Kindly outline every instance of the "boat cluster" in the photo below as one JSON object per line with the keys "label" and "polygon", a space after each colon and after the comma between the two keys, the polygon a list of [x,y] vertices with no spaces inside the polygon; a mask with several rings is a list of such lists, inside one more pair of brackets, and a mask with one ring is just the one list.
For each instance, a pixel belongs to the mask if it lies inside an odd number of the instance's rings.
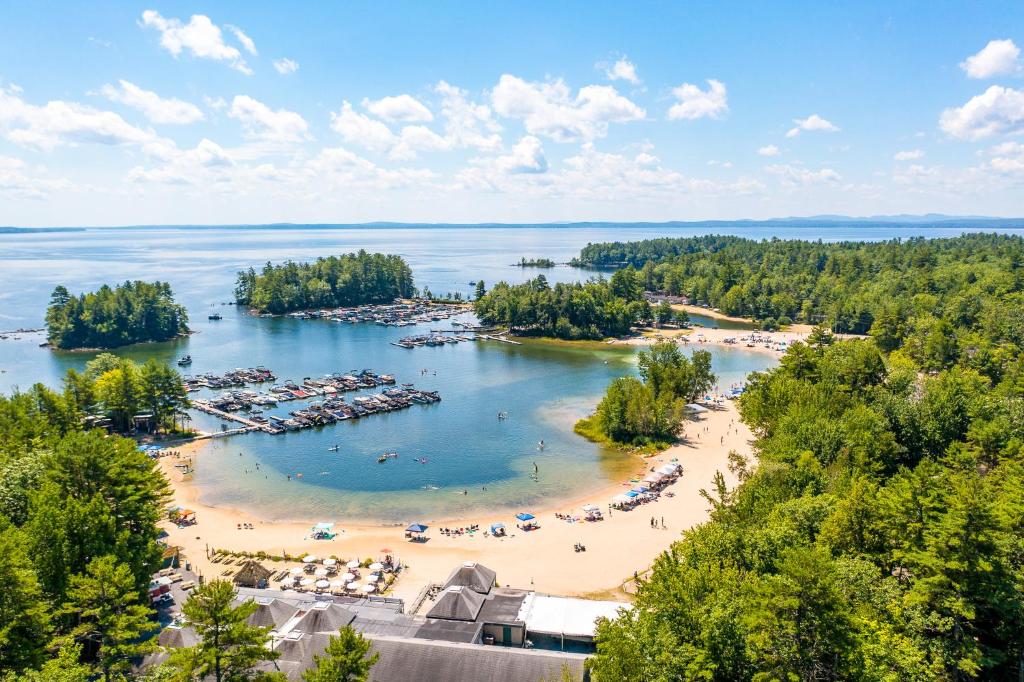
{"label": "boat cluster", "polygon": [[[218,389],[272,381],[276,379],[275,375],[269,370],[261,365],[254,368],[237,368],[221,374],[210,373],[194,376],[183,377],[183,382],[187,391],[192,392],[205,388]],[[190,356],[185,357],[191,361]]]}
{"label": "boat cluster", "polygon": [[320,402],[315,402],[304,408],[290,412],[290,419],[272,416],[264,417],[259,413],[249,418],[258,423],[268,421],[275,426],[288,430],[294,430],[316,426],[321,426],[350,419],[356,419],[377,413],[394,411],[408,408],[413,404],[426,404],[438,402],[441,398],[437,392],[416,390],[407,384],[401,388],[392,388],[377,394],[355,397],[350,404],[341,396],[335,396]]}
{"label": "boat cluster", "polygon": [[410,349],[412,348],[426,346],[442,346],[448,344],[455,344],[461,342],[478,340],[475,335],[430,333],[432,334],[427,334],[408,336],[392,343],[397,346]]}
{"label": "boat cluster", "polygon": [[309,377],[304,378],[301,385],[289,380],[274,386],[266,392],[258,392],[250,390],[237,390],[225,392],[207,402],[213,407],[223,411],[251,410],[253,406],[272,406],[284,401],[307,399],[319,396],[333,396],[337,393],[396,384],[395,378],[388,374],[379,374],[367,369],[346,374],[330,374],[318,379]]}
{"label": "boat cluster", "polygon": [[379,304],[312,311],[303,311],[288,313],[289,317],[300,319],[320,319],[351,323],[374,323],[385,326],[411,326],[415,324],[440,321],[467,312],[466,306],[424,303],[420,303],[407,303]]}

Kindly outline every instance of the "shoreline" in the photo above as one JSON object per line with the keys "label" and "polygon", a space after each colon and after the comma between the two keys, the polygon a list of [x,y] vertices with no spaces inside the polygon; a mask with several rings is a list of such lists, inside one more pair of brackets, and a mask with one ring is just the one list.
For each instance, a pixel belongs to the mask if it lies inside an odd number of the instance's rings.
{"label": "shoreline", "polygon": [[[715,472],[720,470],[731,487],[738,482],[728,469],[727,453],[733,448],[751,457],[752,434],[739,420],[735,405],[727,401],[723,408],[710,411],[684,423],[685,440],[660,453],[646,457],[631,454],[633,479],[674,458],[683,466],[683,476],[665,491],[673,494],[626,512],[615,511],[603,521],[571,523],[554,518],[556,513],[580,514],[582,504],[595,503],[605,512],[612,497],[629,489],[629,480],[614,482],[593,491],[550,502],[533,511],[542,528],[528,533],[516,529],[512,512],[496,509],[467,518],[445,518],[431,524],[427,543],[412,543],[405,540],[403,524],[377,524],[365,520],[321,519],[335,522],[338,535],[331,541],[309,539],[309,531],[317,519],[298,521],[270,521],[243,510],[200,503],[200,487],[173,465],[203,454],[204,439],[176,447],[181,457],[160,457],[158,465],[171,483],[173,503],[196,511],[198,524],[180,528],[164,520],[168,545],[177,546],[202,575],[217,576],[223,568],[207,560],[207,549],[255,552],[264,551],[269,555],[314,553],[321,556],[333,554],[343,559],[379,557],[386,548],[411,567],[396,585],[393,594],[411,601],[426,584],[443,581],[453,567],[466,560],[477,560],[497,571],[501,584],[560,594],[629,597],[620,589],[634,574],[645,572],[655,558],[685,530],[708,519],[707,505],[698,491],[711,485]],[[439,527],[463,528],[478,523],[482,532],[449,537],[438,533]],[[483,537],[492,522],[506,523],[508,538]],[[665,519],[666,529],[651,527],[650,518]],[[578,541],[587,547],[586,553],[572,551]],[[283,568],[290,564],[267,561],[268,567]],[[252,524],[253,530],[239,529],[241,524]]]}

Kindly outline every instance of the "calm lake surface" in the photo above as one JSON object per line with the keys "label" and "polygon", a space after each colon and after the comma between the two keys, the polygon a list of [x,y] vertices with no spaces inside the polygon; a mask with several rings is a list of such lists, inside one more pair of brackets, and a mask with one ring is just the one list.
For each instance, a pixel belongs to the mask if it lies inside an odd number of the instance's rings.
{"label": "calm lake surface", "polygon": [[[410,264],[418,287],[469,294],[476,280],[519,282],[542,273],[552,282],[583,280],[598,273],[563,267],[540,269],[511,267],[521,256],[543,256],[565,263],[589,242],[716,232],[760,238],[881,239],[919,234],[954,236],[963,230],[914,230],[909,228],[773,229],[741,227],[725,230],[607,228],[295,228],[143,228],[91,229],[84,232],[0,235],[0,331],[41,326],[51,289],[62,283],[74,293],[129,279],[166,280],[189,311],[194,335],[180,341],[127,347],[116,352],[140,361],[152,357],[171,362],[188,353],[195,359],[187,373],[221,372],[230,368],[266,365],[280,381],[367,368],[442,394],[440,403],[277,436],[257,433],[215,440],[197,460],[195,479],[204,502],[237,507],[271,519],[361,519],[387,521],[427,520],[499,507],[522,510],[555,499],[599,489],[635,469],[629,458],[590,443],[571,432],[574,421],[592,410],[609,380],[636,370],[633,350],[601,344],[573,345],[531,341],[518,346],[489,341],[407,350],[389,344],[400,337],[450,325],[447,321],[403,328],[285,319],[261,319],[229,305],[237,269],[290,259],[303,260],[362,249],[401,254]],[[81,368],[94,354],[56,352],[39,347],[44,335],[21,333],[0,341],[0,392],[41,382],[55,387],[68,367]],[[775,363],[769,355],[729,348],[712,350],[720,386],[725,387]],[[195,412],[194,424],[205,430],[220,430],[220,420]],[[282,415],[302,405],[294,400],[266,413]],[[377,454],[398,451],[399,458],[378,465]],[[220,322],[206,319],[213,310],[224,316]],[[534,462],[540,468],[537,482],[530,477]]]}

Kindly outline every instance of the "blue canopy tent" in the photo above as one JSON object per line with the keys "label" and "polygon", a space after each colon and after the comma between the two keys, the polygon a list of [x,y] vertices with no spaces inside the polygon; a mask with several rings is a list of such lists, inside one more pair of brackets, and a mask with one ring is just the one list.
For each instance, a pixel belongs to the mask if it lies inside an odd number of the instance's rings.
{"label": "blue canopy tent", "polygon": [[405,537],[415,541],[426,541],[426,538],[421,535],[429,528],[425,524],[413,523],[405,530]]}
{"label": "blue canopy tent", "polygon": [[535,519],[534,515],[527,513],[520,513],[516,515],[517,520],[522,521],[529,521]]}
{"label": "blue canopy tent", "polygon": [[520,513],[516,515],[516,519],[522,523],[521,528],[524,530],[530,530],[537,527],[534,520],[535,516],[529,513]]}
{"label": "blue canopy tent", "polygon": [[633,498],[634,498],[638,496],[640,494],[635,491],[631,490],[624,494],[628,497]]}
{"label": "blue canopy tent", "polygon": [[491,524],[490,529],[491,534],[497,536],[505,534],[505,525],[499,522]]}

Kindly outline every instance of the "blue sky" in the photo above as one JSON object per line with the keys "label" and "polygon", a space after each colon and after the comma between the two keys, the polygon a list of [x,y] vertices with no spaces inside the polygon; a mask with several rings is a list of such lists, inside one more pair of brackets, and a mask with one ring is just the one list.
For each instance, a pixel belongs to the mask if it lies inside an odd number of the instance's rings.
{"label": "blue sky", "polygon": [[1024,216],[1024,3],[1001,3],[744,3],[339,3],[279,5],[247,3],[4,3],[0,32],[0,225],[88,225],[269,222],[655,220],[932,212]]}

